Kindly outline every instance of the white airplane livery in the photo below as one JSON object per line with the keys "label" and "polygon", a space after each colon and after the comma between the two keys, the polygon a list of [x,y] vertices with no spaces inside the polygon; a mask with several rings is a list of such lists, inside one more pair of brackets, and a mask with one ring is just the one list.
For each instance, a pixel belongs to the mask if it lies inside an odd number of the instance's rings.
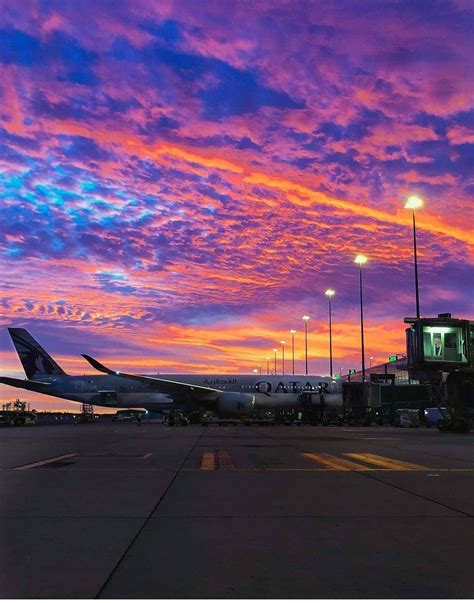
{"label": "white airplane livery", "polygon": [[108,368],[87,354],[82,355],[98,373],[78,376],[67,374],[58,364],[24,328],[9,328],[8,330],[25,372],[26,380],[0,376],[0,383],[15,387],[77,402],[112,408],[142,408],[153,411],[180,409],[184,411],[213,411],[221,417],[249,417],[257,409],[269,409],[296,408],[310,404],[336,406],[342,405],[341,382],[328,377],[287,375],[212,375],[192,374],[146,375],[120,372]]}

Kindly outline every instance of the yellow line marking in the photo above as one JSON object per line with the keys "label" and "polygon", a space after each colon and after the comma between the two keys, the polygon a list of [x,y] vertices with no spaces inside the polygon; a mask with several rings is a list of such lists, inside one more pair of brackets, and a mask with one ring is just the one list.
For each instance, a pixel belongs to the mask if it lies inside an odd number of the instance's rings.
{"label": "yellow line marking", "polygon": [[403,461],[373,454],[365,453],[345,453],[345,455],[386,469],[390,469],[398,471],[431,471],[432,468]]}
{"label": "yellow line marking", "polygon": [[235,470],[235,466],[230,455],[227,451],[218,451],[217,454],[218,459],[220,467],[220,469],[227,470]]}
{"label": "yellow line marking", "polygon": [[374,469],[354,462],[343,459],[341,459],[325,453],[303,453],[303,456],[311,460],[319,463],[328,468],[339,471],[373,471]]}
{"label": "yellow line marking", "polygon": [[71,454],[67,454],[55,457],[51,457],[51,458],[21,466],[15,467],[14,470],[23,470],[30,469],[48,464],[58,461],[77,456],[78,455],[74,453],[69,453]]}
{"label": "yellow line marking", "polygon": [[203,453],[202,456],[200,469],[203,470],[214,470],[215,468],[215,454],[213,453]]}

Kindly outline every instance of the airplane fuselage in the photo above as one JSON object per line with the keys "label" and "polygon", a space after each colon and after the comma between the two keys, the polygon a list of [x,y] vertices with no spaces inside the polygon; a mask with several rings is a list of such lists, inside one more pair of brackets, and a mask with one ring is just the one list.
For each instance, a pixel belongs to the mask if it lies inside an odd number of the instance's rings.
{"label": "airplane fuselage", "polygon": [[[191,408],[203,405],[202,394],[198,405],[189,397],[180,399],[158,391],[147,383],[112,375],[89,375],[77,376],[63,375],[49,377],[38,384],[33,380],[17,380],[12,385],[47,395],[79,402],[84,402],[99,406],[118,408],[145,408],[149,410],[168,410],[178,408]],[[184,382],[193,385],[211,388],[226,392],[235,392],[254,396],[256,409],[287,408],[301,406],[305,398],[302,394],[312,393],[316,396],[322,392],[326,405],[340,405],[342,401],[340,383],[327,377],[292,375],[203,375],[193,374],[179,375],[175,374],[167,375],[160,374],[152,376],[166,380]],[[209,399],[209,409],[212,410],[212,395]]]}

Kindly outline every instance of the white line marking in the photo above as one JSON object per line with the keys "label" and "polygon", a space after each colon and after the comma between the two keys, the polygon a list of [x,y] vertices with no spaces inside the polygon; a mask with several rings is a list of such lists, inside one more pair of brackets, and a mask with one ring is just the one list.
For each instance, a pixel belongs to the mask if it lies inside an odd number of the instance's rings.
{"label": "white line marking", "polygon": [[77,456],[77,453],[72,453],[64,455],[54,457],[33,463],[13,468],[16,470],[23,470],[30,469],[41,466],[46,465],[58,461]]}
{"label": "white line marking", "polygon": [[401,438],[391,437],[362,437],[364,438],[359,438],[357,439],[364,440],[398,440]]}

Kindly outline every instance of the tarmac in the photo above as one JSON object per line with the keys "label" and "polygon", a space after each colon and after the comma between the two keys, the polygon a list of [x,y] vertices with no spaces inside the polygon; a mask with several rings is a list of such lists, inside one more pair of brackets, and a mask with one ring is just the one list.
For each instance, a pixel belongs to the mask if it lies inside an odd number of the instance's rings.
{"label": "tarmac", "polygon": [[129,424],[99,422],[95,424],[13,428],[0,430],[0,595],[5,598],[473,598],[474,434],[460,435],[441,433],[434,429],[399,429],[390,427],[230,426],[203,426],[171,427],[155,423]]}

